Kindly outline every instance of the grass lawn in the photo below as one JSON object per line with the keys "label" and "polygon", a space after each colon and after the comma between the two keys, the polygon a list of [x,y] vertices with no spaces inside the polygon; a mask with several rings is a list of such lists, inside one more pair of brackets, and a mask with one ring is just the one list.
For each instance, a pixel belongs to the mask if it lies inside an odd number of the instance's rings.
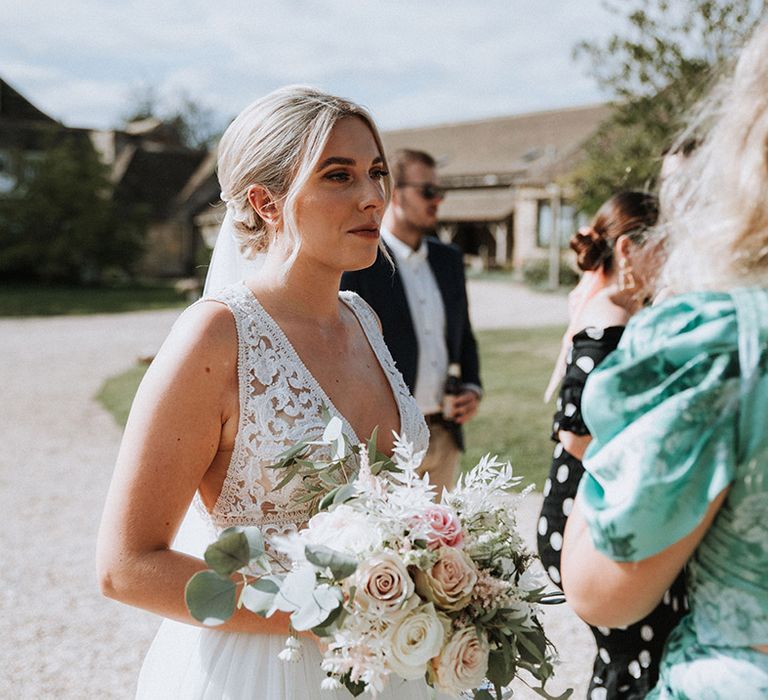
{"label": "grass lawn", "polygon": [[111,413],[120,426],[125,426],[134,396],[148,365],[138,364],[128,370],[106,380],[95,397],[107,411]]}
{"label": "grass lawn", "polygon": [[540,490],[549,471],[553,444],[549,438],[554,401],[547,405],[543,401],[543,394],[559,351],[563,329],[559,327],[484,331],[476,333],[481,353],[481,371],[485,393],[478,415],[468,425],[466,431],[467,450],[462,461],[462,467],[466,469],[472,466],[486,453],[498,454],[501,459],[512,462],[515,473],[524,476],[526,484],[533,482]]}
{"label": "grass lawn", "polygon": [[[525,477],[524,483],[535,483],[540,490],[549,470],[553,445],[548,438],[553,405],[544,405],[542,395],[558,353],[562,329],[557,328],[523,329],[485,331],[477,333],[481,356],[481,365],[485,394],[478,416],[469,424],[466,433],[468,449],[461,464],[465,469],[474,465],[487,451],[512,462],[515,472]],[[135,392],[146,368],[137,366],[106,381],[96,397],[120,424],[124,424]]]}
{"label": "grass lawn", "polygon": [[0,317],[64,315],[122,312],[127,311],[156,309],[187,306],[188,302],[184,295],[178,293],[170,286],[90,287],[47,286],[31,284],[27,285],[0,285]]}

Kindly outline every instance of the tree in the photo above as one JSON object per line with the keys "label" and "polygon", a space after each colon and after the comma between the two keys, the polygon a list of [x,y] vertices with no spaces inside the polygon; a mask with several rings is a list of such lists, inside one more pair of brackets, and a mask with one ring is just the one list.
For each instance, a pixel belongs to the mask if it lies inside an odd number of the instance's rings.
{"label": "tree", "polygon": [[101,163],[88,138],[67,136],[43,151],[41,157],[27,163],[14,190],[0,200],[0,275],[6,278],[36,279],[48,282],[99,282],[109,269],[129,273],[142,253],[146,220],[139,209],[121,204],[112,198],[113,190],[106,167]]}
{"label": "tree", "polygon": [[625,14],[627,25],[623,32],[614,34],[602,46],[583,41],[576,46],[574,55],[589,60],[592,74],[612,96],[615,112],[586,144],[586,159],[571,179],[581,208],[591,212],[619,189],[653,187],[658,177],[662,154],[672,143],[683,127],[690,108],[706,91],[761,19],[766,19],[767,0],[637,0],[631,8],[625,9],[605,3],[605,7],[615,15]]}
{"label": "tree", "polygon": [[213,110],[197,101],[184,91],[172,100],[161,100],[157,90],[150,86],[140,86],[132,91],[129,97],[130,107],[123,116],[124,124],[134,121],[153,118],[172,128],[177,135],[180,144],[193,149],[206,149],[212,147],[218,140],[223,130]]}

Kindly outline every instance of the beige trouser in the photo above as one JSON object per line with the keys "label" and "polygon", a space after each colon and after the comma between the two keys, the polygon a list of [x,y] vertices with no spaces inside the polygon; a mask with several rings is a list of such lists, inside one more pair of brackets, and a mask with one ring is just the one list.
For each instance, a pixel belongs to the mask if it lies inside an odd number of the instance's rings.
{"label": "beige trouser", "polygon": [[428,472],[430,476],[430,483],[437,485],[436,497],[438,501],[444,487],[450,490],[454,486],[460,462],[461,452],[457,446],[452,433],[440,422],[433,422],[429,423],[430,436],[429,447],[418,473]]}

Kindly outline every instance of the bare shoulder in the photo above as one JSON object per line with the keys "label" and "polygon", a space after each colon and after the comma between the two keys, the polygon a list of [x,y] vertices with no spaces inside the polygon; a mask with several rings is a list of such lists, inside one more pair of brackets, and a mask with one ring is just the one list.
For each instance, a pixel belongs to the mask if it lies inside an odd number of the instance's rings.
{"label": "bare shoulder", "polygon": [[197,350],[203,350],[207,347],[215,350],[236,344],[237,334],[234,317],[229,309],[224,303],[207,300],[194,304],[186,309],[179,317],[173,326],[170,337],[182,345],[192,345]]}
{"label": "bare shoulder", "polygon": [[600,292],[587,302],[579,317],[579,330],[590,327],[601,328],[606,328],[614,326],[625,326],[629,319],[629,315],[625,309],[611,301],[610,296],[611,290],[607,289]]}
{"label": "bare shoulder", "polygon": [[237,332],[234,319],[229,309],[222,303],[211,301],[204,301],[193,305],[186,309],[177,320],[153,363],[169,369],[168,364],[173,366],[174,374],[185,369],[194,370],[202,368],[207,373],[229,372],[237,360]]}

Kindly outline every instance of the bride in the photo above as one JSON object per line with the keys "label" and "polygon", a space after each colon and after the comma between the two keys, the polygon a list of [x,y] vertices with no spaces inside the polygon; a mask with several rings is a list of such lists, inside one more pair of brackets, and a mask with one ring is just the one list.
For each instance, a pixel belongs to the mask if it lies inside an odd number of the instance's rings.
{"label": "bride", "polygon": [[[183,588],[192,575],[208,567],[201,558],[203,547],[228,525],[257,525],[268,536],[300,528],[309,517],[297,482],[275,490],[280,475],[263,468],[294,442],[322,435],[324,407],[341,419],[346,436],[357,443],[378,427],[378,449],[391,454],[393,430],[406,436],[419,449],[426,449],[427,428],[384,344],[375,314],[355,293],[338,292],[342,272],[368,267],[376,258],[381,217],[389,197],[390,183],[380,137],[371,116],[356,104],[312,89],[288,86],[248,106],[227,129],[219,145],[218,174],[227,211],[208,281],[217,284],[247,258],[260,257],[258,270],[208,296],[184,311],[149,369],[135,399],[122,442],[99,533],[97,563],[103,594],[166,617],[142,667],[136,696],[140,698],[204,698],[296,700],[325,697],[351,697],[346,690],[321,693],[321,655],[311,634],[305,640],[301,661],[291,664],[277,660],[289,631],[289,617],[281,612],[265,620],[243,609],[217,628],[202,628],[186,611]],[[393,679],[383,697],[415,700],[434,697],[425,683]],[[184,548],[176,535],[196,518],[207,527]]]}

